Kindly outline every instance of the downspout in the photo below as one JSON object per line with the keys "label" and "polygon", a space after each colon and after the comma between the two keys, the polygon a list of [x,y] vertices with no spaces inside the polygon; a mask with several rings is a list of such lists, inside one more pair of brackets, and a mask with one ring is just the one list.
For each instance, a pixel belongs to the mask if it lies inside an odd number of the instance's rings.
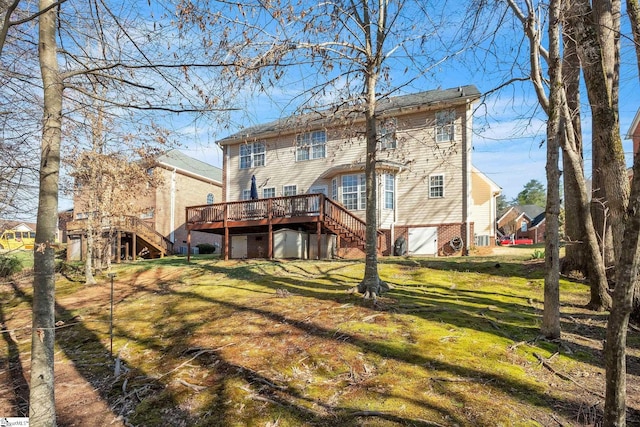
{"label": "downspout", "polygon": [[170,230],[171,230],[169,238],[172,244],[175,244],[175,206],[176,194],[175,196],[176,188],[176,168],[174,167],[171,178],[170,195]]}

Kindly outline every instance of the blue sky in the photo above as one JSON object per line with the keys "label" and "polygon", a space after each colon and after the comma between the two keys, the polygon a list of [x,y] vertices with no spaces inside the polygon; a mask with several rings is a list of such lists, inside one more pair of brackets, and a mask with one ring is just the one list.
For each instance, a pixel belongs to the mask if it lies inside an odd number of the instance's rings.
{"label": "blue sky", "polygon": [[[545,137],[545,119],[529,82],[520,82],[487,96],[478,105],[474,117],[473,164],[502,188],[507,200],[513,200],[528,181],[534,179],[546,184],[545,169],[546,154]],[[507,19],[499,31],[493,31],[493,22],[483,22],[485,40],[476,48],[467,50],[436,66],[423,62],[429,72],[420,71],[410,68],[416,66],[415,58],[401,57],[393,59],[391,73],[393,86],[403,86],[402,92],[406,93],[471,84],[476,85],[481,93],[488,93],[511,77],[522,77],[527,71],[527,47],[522,42],[522,31],[520,22]],[[268,88],[268,92],[258,95],[247,93],[238,101],[243,113],[234,115],[226,128],[203,120],[184,126],[181,130],[190,144],[182,150],[188,154],[216,165],[222,165],[221,153],[215,146],[215,141],[242,128],[270,121],[290,114],[295,106],[295,99],[306,86],[303,78]],[[636,112],[640,106],[639,98],[640,88],[632,43],[623,37],[620,77],[620,121],[624,147],[630,166],[631,156],[631,143],[625,136]],[[462,7],[459,3],[449,3],[447,12],[437,17],[449,21],[441,37],[461,37],[464,13],[451,13],[451,8]],[[590,120],[586,94],[583,92],[583,135],[585,147],[584,157],[586,174],[590,177]],[[406,86],[407,70],[418,77]],[[628,27],[627,16],[622,15],[623,31]],[[445,53],[436,51],[432,56],[436,61]],[[301,68],[298,72],[302,76],[310,71]],[[451,19],[460,19],[459,27]],[[496,16],[488,16],[489,21]]]}

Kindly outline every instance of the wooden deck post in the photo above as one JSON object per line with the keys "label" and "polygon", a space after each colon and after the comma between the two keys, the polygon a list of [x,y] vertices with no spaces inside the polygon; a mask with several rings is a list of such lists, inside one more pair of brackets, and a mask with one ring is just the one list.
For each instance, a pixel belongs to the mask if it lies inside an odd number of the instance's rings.
{"label": "wooden deck post", "polygon": [[272,225],[273,213],[273,204],[271,199],[267,200],[268,223],[268,259],[273,260],[273,229]]}
{"label": "wooden deck post", "polygon": [[132,260],[135,261],[136,261],[137,255],[137,235],[134,231],[134,233],[132,233]]}
{"label": "wooden deck post", "polygon": [[191,247],[191,229],[188,229],[187,240],[187,263],[190,263]]}
{"label": "wooden deck post", "polygon": [[227,261],[229,260],[229,240],[228,217],[228,204],[225,204],[224,209],[223,223],[224,231],[224,260]]}
{"label": "wooden deck post", "polygon": [[317,258],[315,259],[321,259],[321,255],[322,241],[321,236],[322,238],[322,225],[321,221],[318,221],[317,224],[316,228],[317,240]]}
{"label": "wooden deck post", "polygon": [[116,264],[122,263],[121,262],[121,255],[122,250],[121,249],[121,242],[122,234],[121,230],[117,230],[116,245]]}

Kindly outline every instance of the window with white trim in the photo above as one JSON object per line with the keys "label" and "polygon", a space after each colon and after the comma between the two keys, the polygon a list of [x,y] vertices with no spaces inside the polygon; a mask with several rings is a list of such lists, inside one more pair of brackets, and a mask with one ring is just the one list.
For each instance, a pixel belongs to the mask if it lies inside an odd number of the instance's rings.
{"label": "window with white trim", "polygon": [[394,199],[395,201],[395,175],[388,173],[383,174],[384,184],[384,209],[394,209],[395,204]]}
{"label": "window with white trim", "polygon": [[297,195],[297,185],[284,185],[283,188],[283,196],[293,196]]}
{"label": "window with white trim", "polygon": [[240,145],[240,169],[246,169],[265,165],[265,152],[266,150],[264,142],[255,142],[253,143],[248,143]]}
{"label": "window with white trim", "polygon": [[210,192],[207,196],[207,204],[212,205],[210,204],[214,204],[215,199],[213,194],[211,193]]}
{"label": "window with white trim", "polygon": [[242,196],[241,200],[251,200],[251,190],[249,189],[243,189],[242,192]]}
{"label": "window with white trim", "polygon": [[263,188],[263,198],[271,198],[276,197],[276,191],[275,187],[266,187],[268,188]]}
{"label": "window with white trim", "polygon": [[338,183],[337,178],[333,178],[332,181],[332,194],[331,196],[332,200],[338,200]]}
{"label": "window with white trim", "polygon": [[454,140],[455,134],[454,124],[455,122],[455,110],[443,110],[435,112],[436,130],[436,142],[449,142]]}
{"label": "window with white trim", "polygon": [[527,229],[528,225],[526,221],[523,221],[521,224],[521,232],[527,232]]}
{"label": "window with white trim", "polygon": [[429,198],[444,198],[444,174],[438,174],[436,175],[429,175]]}
{"label": "window with white trim", "polygon": [[396,138],[397,118],[390,118],[379,124],[378,134],[379,142],[379,149],[396,149]]}
{"label": "window with white trim", "polygon": [[150,219],[154,217],[154,213],[155,209],[153,208],[149,208],[149,209],[139,214],[139,218],[142,219]]}
{"label": "window with white trim", "polygon": [[356,175],[346,175],[342,176],[342,203],[348,210],[364,210],[366,207],[366,195],[365,174],[358,174]]}
{"label": "window with white trim", "polygon": [[320,131],[305,132],[307,133],[297,135],[296,140],[296,161],[303,161],[317,159],[326,157],[326,132],[322,130]]}

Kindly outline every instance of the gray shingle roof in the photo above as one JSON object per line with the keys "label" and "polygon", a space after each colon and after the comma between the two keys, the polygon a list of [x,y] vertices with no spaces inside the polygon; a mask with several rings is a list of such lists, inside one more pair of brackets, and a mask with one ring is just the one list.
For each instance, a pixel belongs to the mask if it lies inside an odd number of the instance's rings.
{"label": "gray shingle roof", "polygon": [[[387,98],[378,101],[377,108],[377,114],[385,113],[389,114],[396,110],[409,109],[441,103],[465,103],[469,100],[477,100],[481,94],[473,84],[454,88],[433,90]],[[298,129],[304,126],[311,127],[325,125],[336,119],[334,109],[325,111],[291,116],[266,123],[257,125],[243,129],[218,141],[220,145],[239,142],[240,139],[255,137],[265,134],[283,132],[289,130]]]}
{"label": "gray shingle roof", "polygon": [[219,168],[192,157],[188,156],[176,149],[173,149],[158,157],[157,162],[169,165],[196,175],[199,175],[222,183],[222,170]]}

